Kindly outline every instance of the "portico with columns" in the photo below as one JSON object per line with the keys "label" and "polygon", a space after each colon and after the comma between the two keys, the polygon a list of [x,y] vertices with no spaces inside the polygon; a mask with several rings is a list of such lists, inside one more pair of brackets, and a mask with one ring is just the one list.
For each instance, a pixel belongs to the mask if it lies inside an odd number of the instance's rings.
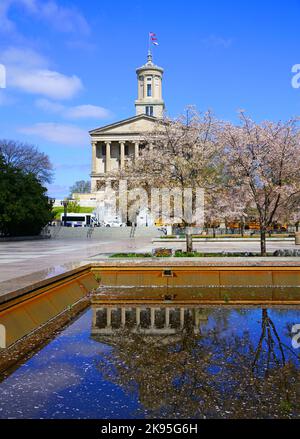
{"label": "portico with columns", "polygon": [[174,335],[181,331],[188,323],[193,325],[195,335],[199,333],[202,325],[207,323],[208,319],[208,314],[206,309],[195,307],[175,306],[177,305],[167,306],[144,306],[119,304],[108,306],[103,306],[96,304],[92,304],[92,335],[114,335],[121,329],[127,328],[130,332],[134,333],[141,332],[145,335]]}
{"label": "portico with columns", "polygon": [[124,168],[126,160],[135,160],[139,157],[140,151],[144,147],[141,137],[141,132],[150,131],[153,127],[155,122],[153,117],[141,115],[140,116],[129,119],[95,130],[91,132],[92,144],[92,171],[91,175],[92,185],[92,192],[96,192],[102,189],[106,181],[112,177],[114,172]]}

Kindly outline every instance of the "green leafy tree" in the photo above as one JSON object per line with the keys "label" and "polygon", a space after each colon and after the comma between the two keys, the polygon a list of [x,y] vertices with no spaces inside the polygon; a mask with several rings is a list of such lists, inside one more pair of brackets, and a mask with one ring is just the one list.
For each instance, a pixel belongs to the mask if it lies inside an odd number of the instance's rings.
{"label": "green leafy tree", "polygon": [[9,236],[23,236],[38,235],[43,227],[53,218],[52,209],[52,204],[46,193],[47,189],[42,186],[37,178],[31,173],[25,173],[18,168],[4,162],[3,158],[0,155],[0,235]]}
{"label": "green leafy tree", "polygon": [[72,201],[69,201],[68,206],[68,212],[75,213],[79,213],[81,210],[80,204],[78,198],[76,198]]}

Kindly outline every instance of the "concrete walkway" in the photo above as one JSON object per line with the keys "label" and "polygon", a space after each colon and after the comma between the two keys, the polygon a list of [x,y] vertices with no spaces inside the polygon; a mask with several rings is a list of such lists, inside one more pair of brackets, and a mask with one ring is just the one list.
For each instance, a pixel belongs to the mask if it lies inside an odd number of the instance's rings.
{"label": "concrete walkway", "polygon": [[32,241],[4,242],[0,243],[0,282],[31,274],[32,273],[43,270],[48,270],[50,276],[53,271],[58,272],[60,266],[68,264],[70,266],[94,255],[101,253],[148,251],[152,249],[151,237],[143,238],[109,240],[98,243],[94,241],[84,240],[48,240]]}

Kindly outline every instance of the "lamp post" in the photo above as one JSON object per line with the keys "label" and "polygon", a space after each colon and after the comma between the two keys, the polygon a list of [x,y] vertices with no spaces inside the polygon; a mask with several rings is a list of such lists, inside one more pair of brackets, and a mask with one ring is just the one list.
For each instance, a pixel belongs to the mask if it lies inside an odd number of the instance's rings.
{"label": "lamp post", "polygon": [[65,224],[63,224],[65,228],[67,221],[67,211],[69,200],[67,198],[63,198],[65,199],[62,202],[62,204],[64,208],[64,221],[63,223]]}
{"label": "lamp post", "polygon": [[[55,198],[48,197],[48,204],[51,208],[52,214],[53,216],[53,209],[52,211],[55,202]],[[51,220],[48,224],[48,226],[52,226],[53,225],[53,221],[54,217],[52,216]],[[49,233],[51,232],[48,229]]]}

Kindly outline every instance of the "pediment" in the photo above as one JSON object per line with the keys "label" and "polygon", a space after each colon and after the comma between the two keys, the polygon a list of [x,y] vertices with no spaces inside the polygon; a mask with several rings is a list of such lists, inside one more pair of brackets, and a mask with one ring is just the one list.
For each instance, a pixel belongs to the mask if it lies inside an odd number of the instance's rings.
{"label": "pediment", "polygon": [[157,119],[155,117],[151,117],[146,115],[140,115],[134,117],[105,126],[90,131],[91,136],[99,135],[116,134],[140,134],[140,133],[152,131],[155,125]]}

